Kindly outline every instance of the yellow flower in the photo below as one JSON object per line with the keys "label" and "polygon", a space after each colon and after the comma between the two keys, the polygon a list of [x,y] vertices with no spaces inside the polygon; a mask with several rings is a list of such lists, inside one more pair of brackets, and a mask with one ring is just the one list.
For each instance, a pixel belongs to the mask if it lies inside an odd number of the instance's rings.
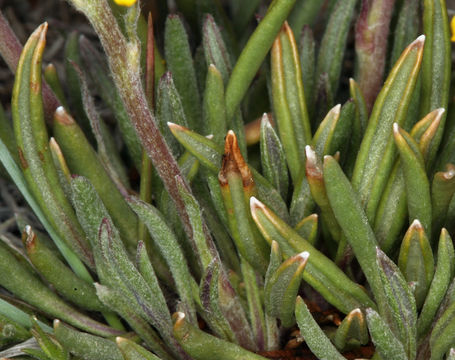
{"label": "yellow flower", "polygon": [[134,5],[137,1],[138,0],[114,0],[115,3],[122,6],[130,6]]}
{"label": "yellow flower", "polygon": [[451,29],[452,36],[451,39],[452,42],[455,42],[455,16],[453,17],[452,17],[450,25]]}

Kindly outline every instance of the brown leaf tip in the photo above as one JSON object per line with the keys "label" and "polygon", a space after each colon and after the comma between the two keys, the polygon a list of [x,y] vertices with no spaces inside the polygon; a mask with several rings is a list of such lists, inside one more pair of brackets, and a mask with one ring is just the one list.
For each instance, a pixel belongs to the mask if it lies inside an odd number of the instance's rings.
{"label": "brown leaf tip", "polygon": [[54,116],[55,121],[64,125],[71,125],[75,123],[74,119],[67,113],[63,106],[59,106],[55,111]]}
{"label": "brown leaf tip", "polygon": [[244,188],[248,188],[254,186],[254,182],[252,174],[241,153],[237,140],[235,133],[230,129],[225,140],[225,147],[223,156],[221,169],[219,175],[219,180],[221,185],[227,185],[228,181],[227,179],[229,174],[235,173],[241,176]]}
{"label": "brown leaf tip", "polygon": [[412,222],[411,227],[412,228],[416,230],[423,230],[423,227],[421,223],[418,219],[416,219]]}
{"label": "brown leaf tip", "polygon": [[317,156],[316,152],[314,150],[311,146],[307,145],[306,147],[305,145],[306,161],[306,173],[307,177],[317,178],[322,179],[322,165],[320,161]]}
{"label": "brown leaf tip", "polygon": [[455,165],[449,163],[447,164],[446,165],[446,170],[443,174],[444,179],[449,180],[450,180],[455,177]]}
{"label": "brown leaf tip", "polygon": [[33,250],[36,244],[36,235],[33,231],[30,225],[26,225],[22,234],[22,240],[26,247],[28,251]]}
{"label": "brown leaf tip", "polygon": [[187,128],[178,124],[171,122],[167,122],[167,125],[170,130],[174,133],[175,130],[175,132],[188,130]]}
{"label": "brown leaf tip", "polygon": [[185,314],[182,312],[175,312],[172,316],[172,318],[174,322],[174,326],[178,326],[183,322],[185,318]]}

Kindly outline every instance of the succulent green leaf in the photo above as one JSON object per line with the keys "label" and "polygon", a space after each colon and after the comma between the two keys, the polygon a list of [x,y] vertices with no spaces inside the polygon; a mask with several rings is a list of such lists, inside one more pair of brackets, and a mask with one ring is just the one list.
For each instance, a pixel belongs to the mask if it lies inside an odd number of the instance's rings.
{"label": "succulent green leaf", "polygon": [[431,188],[432,211],[433,219],[433,233],[439,232],[446,219],[451,199],[455,193],[455,166],[451,164],[446,164],[446,171],[437,172],[434,176]]}
{"label": "succulent green leaf", "polygon": [[44,77],[47,83],[50,87],[58,99],[58,100],[65,108],[69,108],[66,101],[62,84],[59,78],[58,73],[55,67],[52,63],[49,63],[45,68],[44,73]]}
{"label": "succulent green leaf", "polygon": [[334,344],[340,351],[344,350],[361,345],[364,345],[368,343],[369,339],[368,331],[365,316],[360,309],[354,309],[345,317],[341,323],[336,331],[334,338]]}
{"label": "succulent green leaf", "polygon": [[60,107],[56,110],[54,122],[54,135],[61,148],[69,167],[73,173],[86,177],[92,183],[109,212],[114,222],[121,232],[122,238],[129,246],[135,246],[137,239],[137,218],[125,201],[124,196],[119,190],[106,171],[99,159],[96,153],[89,143],[83,132],[77,124],[63,108]]}
{"label": "succulent green leaf", "polygon": [[426,298],[418,320],[418,338],[421,339],[425,336],[431,325],[435,317],[437,311],[448,289],[454,273],[454,267],[455,253],[451,238],[446,229],[442,229],[438,245],[437,259],[435,272]]}
{"label": "succulent green leaf", "polygon": [[211,15],[206,15],[203,26],[203,45],[206,64],[210,66],[212,63],[218,70],[223,80],[223,85],[226,85],[232,70],[232,67],[229,54],[227,50],[219,28]]}
{"label": "succulent green leaf", "polygon": [[412,137],[403,130],[395,123],[393,126],[393,135],[399,152],[404,175],[406,189],[409,217],[412,220],[417,219],[420,221],[426,233],[431,234],[431,222],[432,218],[431,211],[431,199],[429,182],[426,174],[424,160],[417,143],[412,138]]}
{"label": "succulent green leaf", "polygon": [[269,315],[273,315],[280,319],[283,327],[290,327],[295,324],[294,310],[293,308],[302,278],[302,274],[308,260],[309,252],[304,252],[289,258],[278,267],[270,276],[264,286],[264,299],[266,310]]}
{"label": "succulent green leaf", "polygon": [[312,140],[312,145],[319,156],[328,155],[327,151],[328,149],[327,143],[330,143],[330,137],[331,137],[340,117],[340,111],[342,105],[338,104],[329,111],[326,116],[320,124]]}
{"label": "succulent green leaf", "polygon": [[434,274],[434,261],[433,254],[429,240],[420,222],[416,219],[409,228],[404,237],[399,254],[398,265],[407,282],[415,284],[414,292],[417,308],[421,308],[425,299]]}
{"label": "succulent green leaf", "polygon": [[[266,307],[265,312],[265,323],[266,327],[267,347],[267,351],[275,350],[279,349],[280,336],[276,317],[269,315],[268,309]],[[271,277],[276,271],[282,262],[282,255],[279,244],[276,241],[272,240],[271,246],[271,250],[270,259],[267,271],[265,277],[265,283],[268,283]]]}
{"label": "succulent green leaf", "polygon": [[210,358],[216,358],[220,360],[265,360],[265,358],[234,344],[218,338],[203,331],[191,324],[187,321],[184,313],[178,312],[173,315],[174,319],[174,336],[186,352],[195,360],[204,360]]}
{"label": "succulent green leaf", "polygon": [[380,279],[379,271],[379,267],[376,261],[376,239],[356,192],[355,192],[338,163],[332,156],[324,156],[323,175],[328,198],[334,214],[364,273],[372,290],[376,301],[380,310],[382,309],[385,302],[383,286]]}
{"label": "succulent green leaf", "polygon": [[263,308],[263,300],[261,290],[263,290],[258,275],[248,262],[244,261],[241,261],[241,269],[244,282],[250,321],[255,342],[259,351],[263,351],[266,347],[267,335],[265,320],[265,316]]}
{"label": "succulent green leaf", "polygon": [[168,68],[172,75],[177,90],[181,98],[183,109],[189,125],[193,129],[200,129],[202,125],[200,122],[201,114],[201,106],[200,99],[194,67],[188,42],[188,38],[182,22],[179,16],[175,15],[171,15],[166,19],[165,36],[165,56]]}
{"label": "succulent green leaf", "polygon": [[345,360],[345,358],[341,355],[322,330],[312,316],[308,308],[301,297],[298,296],[295,305],[295,315],[300,332],[309,348],[318,358],[322,359]]}
{"label": "succulent green leaf", "polygon": [[239,253],[252,266],[260,273],[265,273],[267,268],[269,251],[268,247],[254,223],[251,217],[249,205],[249,201],[250,197],[257,194],[255,183],[250,169],[241,154],[235,134],[231,131],[229,131],[225,141],[225,149],[222,166],[219,173],[218,177],[228,219],[230,232]]}
{"label": "succulent green leaf", "polygon": [[[145,317],[138,307],[132,307],[131,305],[134,300],[128,298],[122,290],[109,288],[99,284],[95,284],[97,295],[103,303],[113,311],[119,314],[144,341],[146,345],[163,359],[170,360],[174,358],[170,355],[170,351],[156,332],[152,327],[145,319]],[[168,342],[171,343],[172,339]]]}
{"label": "succulent green leaf", "polygon": [[140,345],[126,338],[120,337],[116,337],[116,343],[124,359],[125,360],[160,360],[160,358],[150,352]]}
{"label": "succulent green leaf", "polygon": [[416,326],[417,320],[417,313],[415,300],[412,292],[405,279],[396,265],[377,247],[377,263],[380,269],[380,277],[383,287],[386,300],[385,306],[382,310],[382,317],[388,324],[390,328],[401,342],[409,359],[414,359],[416,354],[417,346],[417,330]]}
{"label": "succulent green leaf", "polygon": [[320,156],[327,155],[333,155],[339,150],[344,161],[346,154],[347,147],[350,138],[353,119],[355,115],[355,105],[352,100],[348,100],[342,107],[339,105],[335,106],[327,115],[325,119],[321,122],[313,138],[313,145],[317,154]]}
{"label": "succulent green leaf", "polygon": [[69,355],[68,351],[64,349],[57,341],[42,329],[37,322],[36,317],[32,317],[32,321],[33,325],[31,331],[31,332],[37,341],[42,351],[47,355],[49,359],[62,360],[69,360]]}
{"label": "succulent green leaf", "polygon": [[[222,310],[222,305],[224,301],[221,301],[219,297],[220,295],[219,287],[220,281],[220,265],[216,258],[210,263],[206,268],[201,280],[199,288],[199,296],[201,303],[202,316],[206,319],[208,325],[217,336],[228,341],[238,343],[242,340],[238,338],[225,317]],[[250,335],[250,339],[252,342],[252,338]]]}
{"label": "succulent green leaf", "polygon": [[63,323],[59,320],[54,320],[54,334],[57,339],[64,349],[75,355],[87,360],[123,360],[123,357],[113,341],[97,336],[86,333],[80,332]]}
{"label": "succulent green leaf", "polygon": [[48,357],[44,351],[31,348],[25,348],[20,352],[31,356],[32,356],[32,358],[40,360],[52,360],[52,358]]}
{"label": "succulent green leaf", "polygon": [[[381,246],[381,249],[388,253],[397,246],[397,242],[401,240],[400,235],[402,229],[405,223],[408,212],[404,175],[400,159],[396,161],[378,207],[377,213],[375,218],[374,229],[378,242]],[[419,149],[424,151],[422,155],[425,159],[426,150],[431,143],[435,133],[435,129],[440,123],[439,119],[442,114],[441,109],[436,109],[427,115],[413,126],[410,134],[415,140],[419,142]],[[428,168],[428,161],[426,165]]]}
{"label": "succulent green leaf", "polygon": [[159,128],[171,149],[174,156],[178,157],[181,152],[181,148],[175,138],[171,133],[167,125],[170,122],[178,124],[187,127],[187,117],[184,111],[181,97],[177,91],[173,78],[173,76],[170,72],[166,72],[160,79],[158,88],[156,104],[156,115],[158,122]]}
{"label": "succulent green leaf", "polygon": [[[165,301],[159,287],[153,287],[153,282],[146,284],[144,279],[133,265],[120,239],[118,232],[113,226],[107,211],[93,187],[88,180],[82,177],[78,177],[72,180],[73,199],[79,219],[93,246],[98,275],[102,284],[120,292],[119,300],[113,304],[109,293],[104,292],[104,299],[98,294],[101,290],[97,289],[97,294],[106,305],[123,316],[130,321],[139,312],[140,316],[148,320],[159,329],[162,334],[169,334],[171,322],[169,312],[166,320],[166,308]],[[124,304],[137,304],[137,312],[131,312]],[[141,320],[133,320],[133,327],[141,326]]]}
{"label": "succulent green leaf", "polygon": [[[423,54],[422,67],[422,80],[420,112],[422,116],[437,108],[447,108],[449,97],[451,74],[451,49],[449,23],[448,19],[446,1],[444,0],[425,0],[423,11],[423,23],[424,33],[426,37],[426,43]],[[441,119],[441,125],[438,129],[434,141],[435,144],[430,151],[429,158],[429,162],[433,163],[441,141],[445,125],[445,114]]]}
{"label": "succulent green leaf", "polygon": [[213,135],[213,141],[222,146],[225,133],[227,132],[227,127],[225,111],[224,94],[224,88],[222,75],[215,66],[211,63],[208,68],[203,102],[204,118],[204,123],[207,127],[207,133]]}
{"label": "succulent green leaf", "polygon": [[342,62],[344,55],[347,39],[357,0],[347,0],[342,2],[337,2],[331,14],[325,31],[321,43],[317,59],[316,79],[319,79],[324,73],[328,75],[328,84],[330,94],[336,94],[338,87]]}
{"label": "succulent green leaf", "polygon": [[443,359],[444,356],[450,349],[452,347],[455,340],[455,303],[452,302],[445,310],[436,322],[433,327],[430,338],[431,360],[436,360]]}
{"label": "succulent green leaf", "polygon": [[85,113],[83,106],[80,80],[76,70],[74,64],[81,66],[81,54],[78,40],[79,34],[75,31],[68,35],[65,44],[64,52],[65,66],[65,75],[67,87],[69,108],[66,108],[68,111],[70,107],[74,111],[74,115],[79,119],[81,125],[87,133],[89,133],[90,127],[89,121]]}
{"label": "succulent green leaf", "polygon": [[262,169],[264,176],[278,191],[283,199],[287,199],[288,185],[289,187],[288,170],[286,164],[286,160],[282,144],[271,124],[268,115],[264,114],[261,121],[260,140],[261,161]]}
{"label": "succulent green leaf", "polygon": [[31,192],[40,206],[47,219],[54,229],[72,250],[89,266],[93,269],[94,263],[89,245],[77,220],[69,202],[64,193],[48,147],[48,137],[44,117],[41,93],[41,64],[45,43],[47,24],[42,24],[30,37],[20,58],[14,86],[12,101],[12,112],[15,135],[19,153],[20,165]]}
{"label": "succulent green leaf", "polygon": [[[2,321],[8,321],[10,320],[27,329],[31,327],[32,323],[30,318],[30,314],[27,313],[15,306],[4,300],[0,298],[0,314]],[[38,324],[39,324],[41,328],[48,332],[52,332],[52,328],[46,324],[38,320]],[[7,320],[2,320],[5,318]]]}
{"label": "succulent green leaf", "polygon": [[354,308],[374,305],[364,290],[353,282],[329,259],[296,233],[293,229],[256,198],[252,197],[250,201],[251,213],[256,224],[266,240],[270,243],[274,240],[279,243],[285,259],[301,252],[307,251],[310,255],[307,265],[303,274],[303,279],[323,295],[326,300],[343,312],[348,313]]}
{"label": "succulent green leaf", "polygon": [[[221,164],[221,160],[223,152],[223,147],[218,145],[211,140],[188,129],[173,123],[169,123],[168,125],[174,135],[187,150],[200,161],[200,163],[214,174],[218,174]],[[257,189],[259,198],[263,201],[282,217],[287,219],[289,217],[286,205],[283,199],[273,185],[268,182],[259,172],[250,166],[250,171],[252,172]],[[209,178],[209,182],[214,180]],[[308,188],[308,197],[310,196]]]}
{"label": "succulent green leaf", "polygon": [[[303,218],[308,216],[315,211],[315,202],[313,198],[311,193],[309,184],[305,173],[305,169],[306,168],[302,167],[301,172],[297,181],[294,185],[294,190],[292,196],[290,208],[290,224],[297,224]],[[283,215],[277,214],[281,217]],[[276,211],[275,207],[273,210]]]}
{"label": "succulent green leaf", "polygon": [[[311,116],[314,112],[315,90],[315,80],[316,82],[315,73],[315,41],[313,33],[311,29],[308,25],[305,25],[301,33],[299,44],[300,64],[301,64],[302,80],[305,96],[305,103],[307,104],[308,112]],[[304,0],[304,5],[300,8],[303,13],[305,5],[310,4],[314,4],[312,5],[320,8],[321,2],[312,0],[308,1]],[[289,22],[295,34],[299,34],[292,24],[292,17],[290,17]]]}
{"label": "succulent green leaf", "polygon": [[415,220],[408,229],[401,244],[400,254],[398,260],[398,265],[405,278],[408,283],[414,283],[414,294],[416,299],[417,307],[421,308],[425,299],[434,274],[434,265],[433,252],[429,241],[422,226],[418,220]]}
{"label": "succulent green leaf", "polygon": [[144,243],[139,242],[137,251],[136,260],[137,268],[143,278],[148,285],[154,297],[154,304],[156,308],[156,311],[166,316],[166,317],[170,317],[169,311],[167,307],[166,300],[163,293],[161,289],[157,278],[149,257],[147,250]]}
{"label": "succulent green leaf", "polygon": [[197,201],[184,185],[183,181],[179,184],[179,188],[182,198],[185,203],[193,231],[192,238],[190,239],[192,248],[198,259],[199,265],[202,271],[208,266],[214,257],[219,257],[218,253],[211,237],[209,234],[208,229],[205,225],[202,219],[202,211]]}
{"label": "succulent green leaf", "polygon": [[176,238],[172,231],[167,225],[163,218],[156,208],[135,198],[129,198],[129,204],[141,220],[148,228],[152,238],[155,242],[166,261],[173,275],[179,295],[182,301],[188,308],[193,319],[195,319],[195,313],[192,295],[191,284],[192,280],[188,266]]}
{"label": "succulent green leaf", "polygon": [[307,217],[303,218],[294,228],[294,229],[301,237],[305,239],[314,246],[317,240],[318,230],[318,214],[312,214]]}
{"label": "succulent green leaf", "polygon": [[350,78],[349,83],[350,96],[355,105],[355,113],[352,120],[352,126],[348,151],[344,168],[349,178],[351,178],[356,159],[361,143],[368,121],[368,111],[363,94],[358,84],[354,79]]}
{"label": "succulent green leaf", "polygon": [[321,210],[321,216],[323,224],[330,233],[333,239],[338,242],[341,241],[342,231],[336,219],[330,204],[325,187],[323,176],[322,161],[321,163],[320,157],[314,149],[307,145],[306,150],[306,175],[311,192],[313,198]]}
{"label": "succulent green leaf", "polygon": [[53,316],[63,319],[71,324],[89,332],[103,336],[107,336],[118,335],[118,331],[96,321],[79,312],[60,298],[53,292],[38,278],[19,262],[3,243],[0,243],[0,271],[5,274],[10,274],[0,278],[0,285],[12,293],[19,298]]}
{"label": "succulent green leaf", "polygon": [[266,14],[250,37],[238,59],[226,88],[225,96],[226,100],[226,112],[228,121],[233,117],[252,80],[256,74],[273,43],[273,42],[281,27],[294,5],[296,0],[274,0],[270,5]]}
{"label": "succulent green leaf", "polygon": [[305,99],[300,62],[296,43],[292,31],[287,23],[285,23],[278,35],[273,45],[271,52],[271,76],[274,112],[276,119],[278,130],[285,154],[291,176],[294,182],[296,181],[305,158],[305,152],[304,147],[311,141],[311,129]]}
{"label": "succulent green leaf", "polygon": [[95,311],[105,310],[105,308],[96,295],[95,289],[93,285],[77,277],[57,256],[53,251],[46,247],[38,237],[32,230],[30,226],[26,226],[24,233],[24,242],[28,258],[39,273],[43,277],[63,296],[68,300],[74,303],[84,309]]}
{"label": "succulent green leaf", "polygon": [[213,173],[217,174],[221,165],[221,158],[223,151],[222,145],[220,145],[209,139],[180,125],[171,122],[167,124],[170,130],[177,140],[206,167]]}
{"label": "succulent green leaf", "polygon": [[391,330],[384,320],[380,316],[375,310],[367,308],[366,311],[366,317],[369,331],[373,342],[378,352],[382,359],[399,360],[409,360],[402,344]]}
{"label": "succulent green leaf", "polygon": [[[220,265],[214,262],[212,268],[214,277],[211,281],[210,298],[211,304],[215,310],[219,309],[221,315],[229,324],[228,336],[234,339],[233,341],[245,348],[251,350],[256,350],[257,346],[254,341],[253,333],[240,299],[237,295],[231,284],[232,279],[229,279]],[[219,317],[220,321],[223,318]],[[233,334],[229,335],[230,331]],[[245,303],[245,309],[247,306]]]}
{"label": "succulent green leaf", "polygon": [[392,125],[395,121],[400,127],[404,124],[419,72],[423,52],[424,36],[421,36],[408,46],[390,73],[384,85],[375,102],[356,161],[352,179],[353,188],[358,190],[360,201],[366,210],[367,218],[373,223],[379,202],[392,170],[396,151],[392,133]]}
{"label": "succulent green leaf", "polygon": [[[432,161],[430,158],[435,149],[439,146],[439,142],[435,140],[437,140],[437,136],[438,132],[443,125],[443,117],[445,117],[445,111],[442,107],[434,110],[428,114],[420,121],[414,126],[411,132],[413,138],[417,139],[419,144],[419,148],[423,156],[425,163],[427,171],[431,171]],[[428,127],[424,126],[428,123]],[[423,131],[422,135],[419,131]]]}
{"label": "succulent green leaf", "polygon": [[24,178],[17,164],[4,143],[0,139],[0,160],[22,194],[31,208],[32,208],[35,214],[41,222],[46,230],[69,265],[78,276],[88,282],[92,281],[91,275],[87,270],[82,262],[78,257],[65,243],[56,232],[46,218],[40,207],[28,189]]}

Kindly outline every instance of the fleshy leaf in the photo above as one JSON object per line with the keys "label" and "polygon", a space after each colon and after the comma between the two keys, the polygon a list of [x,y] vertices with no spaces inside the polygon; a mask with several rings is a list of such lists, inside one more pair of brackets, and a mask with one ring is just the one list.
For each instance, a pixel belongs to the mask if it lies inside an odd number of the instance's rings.
{"label": "fleshy leaf", "polygon": [[345,360],[345,358],[341,355],[322,330],[312,316],[307,306],[299,295],[296,300],[295,309],[295,315],[301,334],[304,338],[306,343],[310,349],[317,357],[322,359]]}
{"label": "fleshy leaf", "polygon": [[266,310],[269,314],[278,317],[284,327],[289,327],[295,324],[294,312],[293,308],[302,278],[302,274],[308,260],[309,252],[304,252],[289,258],[278,267],[270,276],[265,284],[264,289],[265,304]]}

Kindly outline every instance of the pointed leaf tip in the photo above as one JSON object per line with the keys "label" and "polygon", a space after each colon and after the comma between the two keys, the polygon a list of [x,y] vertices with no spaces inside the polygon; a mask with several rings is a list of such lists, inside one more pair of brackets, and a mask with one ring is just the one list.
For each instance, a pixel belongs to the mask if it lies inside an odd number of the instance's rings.
{"label": "pointed leaf tip", "polygon": [[65,110],[63,106],[58,106],[56,110],[55,109],[56,114],[61,115],[63,115],[65,112]]}
{"label": "pointed leaf tip", "polygon": [[414,44],[420,43],[424,43],[426,38],[427,37],[423,34],[418,37],[417,38],[413,43]]}
{"label": "pointed leaf tip", "polygon": [[440,108],[436,109],[437,113],[437,117],[441,117],[445,112],[446,111],[445,108]]}
{"label": "pointed leaf tip", "polygon": [[396,123],[393,123],[393,130],[394,134],[398,134],[399,132],[400,127],[399,127],[398,123],[394,122]]}
{"label": "pointed leaf tip", "polygon": [[185,318],[186,317],[185,313],[181,312],[177,312],[172,315],[172,318],[174,322],[174,326],[176,326],[182,322]]}
{"label": "pointed leaf tip", "polygon": [[423,229],[423,227],[421,223],[418,219],[416,219],[412,222],[411,227],[416,229],[418,230]]}
{"label": "pointed leaf tip", "polygon": [[316,153],[314,150],[310,145],[306,145],[305,147],[305,151],[307,159],[313,163],[317,162]]}
{"label": "pointed leaf tip", "polygon": [[264,206],[256,197],[252,196],[251,198],[250,196],[250,205],[251,211],[252,211],[257,208],[264,208]]}
{"label": "pointed leaf tip", "polygon": [[310,253],[306,251],[304,251],[300,253],[296,256],[302,258],[302,260],[306,262],[308,259],[310,255]]}
{"label": "pointed leaf tip", "polygon": [[171,122],[167,122],[167,125],[172,131],[173,129],[178,130],[183,130],[186,128],[178,124]]}

